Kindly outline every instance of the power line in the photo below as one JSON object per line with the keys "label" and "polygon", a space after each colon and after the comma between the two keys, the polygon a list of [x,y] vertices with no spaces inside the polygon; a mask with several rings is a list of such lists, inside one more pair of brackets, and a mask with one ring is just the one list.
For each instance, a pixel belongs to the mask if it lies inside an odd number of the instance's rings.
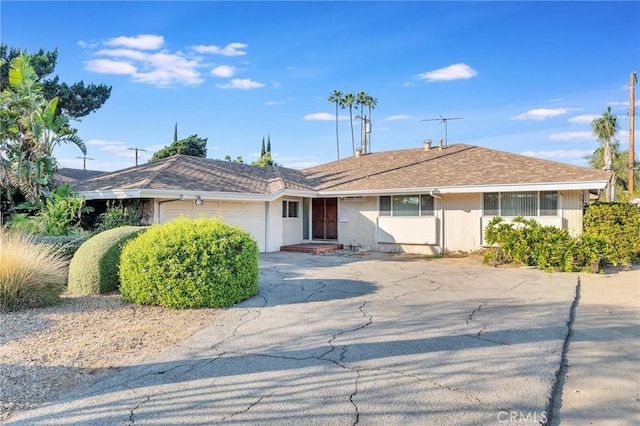
{"label": "power line", "polygon": [[457,120],[464,119],[461,117],[444,117],[440,114],[439,118],[433,118],[420,120],[423,121],[440,121],[440,123],[444,123],[445,125],[445,145],[449,144],[448,143],[448,124],[447,124],[449,120]]}
{"label": "power line", "polygon": [[75,158],[82,159],[83,161],[83,170],[86,170],[86,160],[95,160],[92,158],[90,158],[86,156],[82,156],[82,157],[79,156]]}
{"label": "power line", "polygon": [[141,151],[146,151],[146,149],[139,148],[135,147],[129,147],[128,150],[132,150],[135,151],[135,165],[138,166],[138,159],[139,157],[138,152]]}

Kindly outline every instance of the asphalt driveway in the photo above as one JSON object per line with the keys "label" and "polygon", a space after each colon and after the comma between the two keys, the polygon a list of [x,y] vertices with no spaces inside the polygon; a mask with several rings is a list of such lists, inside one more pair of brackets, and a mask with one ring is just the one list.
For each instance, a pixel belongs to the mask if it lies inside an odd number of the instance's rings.
{"label": "asphalt driveway", "polygon": [[166,351],[151,362],[120,371],[104,381],[66,396],[61,400],[14,417],[10,424],[260,424],[309,424],[328,425],[421,424],[462,425],[526,423],[537,424],[545,421],[562,355],[579,277],[575,274],[550,274],[526,268],[494,268],[471,264],[463,259],[429,259],[405,255],[371,254],[347,256],[316,256],[292,253],[273,253],[261,256],[259,295],[226,311],[216,323]]}

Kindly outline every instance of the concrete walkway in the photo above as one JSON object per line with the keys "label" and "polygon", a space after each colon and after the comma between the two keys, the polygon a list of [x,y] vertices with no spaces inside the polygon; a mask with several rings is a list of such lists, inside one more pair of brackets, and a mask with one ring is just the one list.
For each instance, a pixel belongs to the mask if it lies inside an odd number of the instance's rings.
{"label": "concrete walkway", "polygon": [[[559,376],[572,305],[576,294],[578,274],[550,274],[526,268],[494,268],[469,264],[463,259],[436,259],[378,254],[359,256],[314,256],[290,253],[274,253],[261,256],[260,295],[226,311],[215,323],[146,364],[122,370],[107,379],[51,403],[15,417],[10,424],[80,424],[103,425],[130,424],[270,424],[367,425],[390,424],[450,425],[539,424],[548,418],[554,384]],[[602,338],[603,345],[619,338],[607,332]]]}
{"label": "concrete walkway", "polygon": [[563,425],[640,425],[640,267],[610,268],[605,275],[591,274],[581,275],[580,295],[567,354],[568,365],[562,386],[562,394],[559,421]]}

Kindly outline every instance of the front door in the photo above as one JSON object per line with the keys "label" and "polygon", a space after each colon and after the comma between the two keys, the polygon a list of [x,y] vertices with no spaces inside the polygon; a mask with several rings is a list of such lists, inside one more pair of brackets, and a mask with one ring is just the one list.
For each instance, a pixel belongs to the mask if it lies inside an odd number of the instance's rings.
{"label": "front door", "polygon": [[331,240],[336,240],[338,236],[337,228],[338,220],[337,198],[312,199],[312,239]]}

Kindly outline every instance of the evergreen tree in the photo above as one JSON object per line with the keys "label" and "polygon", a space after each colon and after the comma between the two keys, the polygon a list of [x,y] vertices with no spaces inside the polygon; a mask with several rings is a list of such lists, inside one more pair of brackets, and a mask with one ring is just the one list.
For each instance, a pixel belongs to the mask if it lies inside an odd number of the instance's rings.
{"label": "evergreen tree", "polygon": [[82,81],[70,85],[59,81],[59,77],[45,78],[54,71],[57,61],[57,48],[50,52],[45,52],[42,48],[34,54],[30,55],[18,48],[10,47],[3,43],[0,46],[0,91],[9,87],[9,72],[11,61],[21,55],[28,56],[31,65],[42,88],[42,93],[45,99],[49,101],[57,97],[58,101],[55,113],[56,117],[62,114],[71,118],[79,118],[87,115],[99,109],[110,98],[111,87],[103,84],[98,85],[92,84],[87,85]]}
{"label": "evergreen tree", "polygon": [[264,156],[266,152],[265,147],[265,139],[263,136],[262,141],[261,152],[260,157]]}
{"label": "evergreen tree", "polygon": [[271,152],[271,147],[270,136],[268,133],[267,142],[266,152],[270,154]]}
{"label": "evergreen tree", "polygon": [[174,132],[174,137],[173,141],[174,143],[178,141],[178,137],[177,122],[175,123]]}
{"label": "evergreen tree", "polygon": [[206,157],[207,148],[206,150],[207,138],[199,138],[196,133],[185,139],[176,141],[160,150],[155,153],[149,161],[152,162],[175,155],[181,154],[205,158]]}

